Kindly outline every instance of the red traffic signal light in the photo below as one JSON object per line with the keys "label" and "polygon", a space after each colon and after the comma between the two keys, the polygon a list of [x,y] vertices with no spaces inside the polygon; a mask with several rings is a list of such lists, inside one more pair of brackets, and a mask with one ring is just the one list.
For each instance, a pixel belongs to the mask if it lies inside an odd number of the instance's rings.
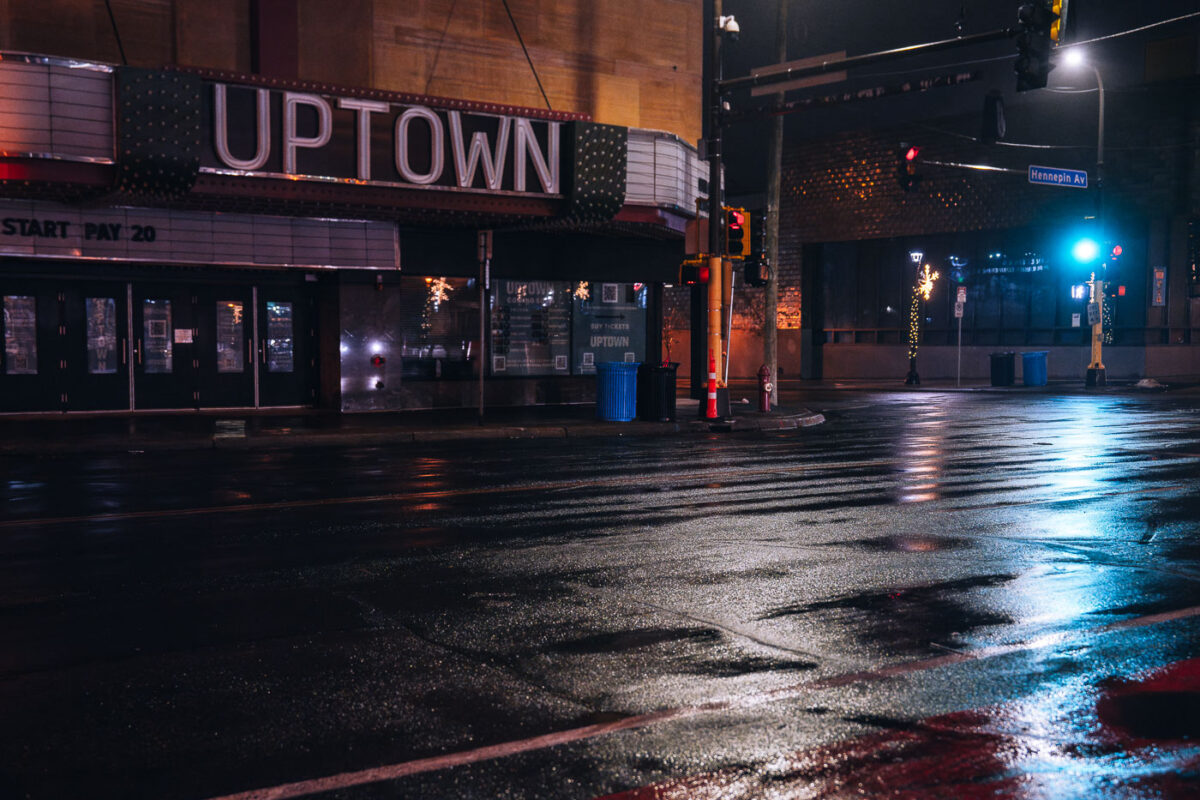
{"label": "red traffic signal light", "polygon": [[725,221],[726,254],[734,257],[747,255],[750,251],[750,242],[748,234],[748,223],[749,215],[743,208],[725,208]]}
{"label": "red traffic signal light", "polygon": [[701,260],[695,261],[688,261],[681,264],[678,284],[682,286],[707,284],[710,276],[710,269],[707,261]]}
{"label": "red traffic signal light", "polygon": [[896,173],[897,181],[901,189],[905,191],[911,191],[919,181],[920,177],[917,173],[917,158],[921,148],[901,142],[897,150]]}

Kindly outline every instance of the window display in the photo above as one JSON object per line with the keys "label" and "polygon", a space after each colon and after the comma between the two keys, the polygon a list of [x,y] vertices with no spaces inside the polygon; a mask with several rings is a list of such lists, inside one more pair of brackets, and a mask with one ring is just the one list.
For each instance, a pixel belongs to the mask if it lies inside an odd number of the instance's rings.
{"label": "window display", "polygon": [[87,349],[88,374],[115,374],[118,370],[116,298],[100,297],[87,297],[85,302]]}
{"label": "window display", "polygon": [[3,302],[3,316],[5,339],[5,373],[12,375],[35,375],[38,371],[36,325],[36,298],[32,296],[5,296]]}
{"label": "window display", "polygon": [[574,373],[582,375],[595,374],[595,364],[601,362],[640,362],[645,359],[647,286],[640,283],[629,284],[594,282],[578,282],[573,293],[573,335]]}
{"label": "window display", "polygon": [[143,330],[144,342],[143,369],[146,374],[169,374],[173,372],[172,308],[170,299],[145,299],[143,303]]}
{"label": "window display", "polygon": [[570,375],[571,284],[567,282],[498,280],[494,282],[491,304],[491,375],[498,376]]}
{"label": "window display", "polygon": [[218,373],[242,373],[245,367],[244,360],[245,337],[244,330],[244,304],[239,301],[218,301],[216,305],[216,333],[217,369]]}

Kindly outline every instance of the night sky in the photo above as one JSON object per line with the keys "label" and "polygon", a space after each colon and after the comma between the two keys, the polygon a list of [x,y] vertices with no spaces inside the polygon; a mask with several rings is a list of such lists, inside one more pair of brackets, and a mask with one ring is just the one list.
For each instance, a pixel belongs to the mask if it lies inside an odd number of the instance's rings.
{"label": "night sky", "polygon": [[[1064,144],[1064,130],[1094,138],[1095,93],[1054,93],[1053,88],[1094,89],[1092,73],[1060,66],[1050,74],[1049,89],[1017,93],[1013,68],[1017,45],[1010,39],[858,68],[844,82],[789,92],[786,100],[827,96],[873,87],[889,87],[936,76],[980,72],[979,79],[958,86],[800,111],[786,116],[786,141],[831,135],[841,130],[933,123],[940,117],[958,114],[978,115],[988,90],[1001,90],[1009,117],[1009,141],[1036,144]],[[845,50],[850,56],[956,37],[959,30],[969,36],[1015,25],[1019,0],[919,0],[907,3],[854,0],[834,2],[791,0],[788,10],[788,58],[798,59]],[[1069,3],[1068,44],[1094,39],[1200,10],[1200,0],[1158,0],[1140,3],[1127,0],[1075,0]],[[1089,58],[1103,73],[1109,103],[1119,102],[1122,88],[1142,82],[1146,42],[1200,33],[1200,16],[1181,22],[1086,45]],[[727,78],[739,77],[775,61],[776,0],[724,0],[724,13],[736,15],[741,31],[738,41],[724,46],[724,73]],[[727,197],[757,194],[765,190],[767,120],[760,118],[731,125],[726,131]],[[765,105],[769,100],[743,91],[732,95],[735,111]],[[978,135],[979,121],[963,121],[959,134]]]}

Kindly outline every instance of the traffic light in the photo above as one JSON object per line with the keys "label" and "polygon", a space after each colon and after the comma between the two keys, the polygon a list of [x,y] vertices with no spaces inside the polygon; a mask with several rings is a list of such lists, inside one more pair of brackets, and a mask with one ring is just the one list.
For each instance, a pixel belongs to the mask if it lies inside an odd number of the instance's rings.
{"label": "traffic light", "polygon": [[725,208],[726,255],[733,257],[744,257],[750,253],[750,240],[748,235],[749,215],[743,208]]}
{"label": "traffic light", "polygon": [[1059,16],[1053,9],[1052,0],[1035,0],[1021,4],[1018,10],[1018,21],[1021,29],[1016,38],[1019,54],[1014,67],[1017,77],[1017,91],[1043,88],[1047,85],[1048,75],[1054,66],[1050,61],[1052,29]]}
{"label": "traffic light", "polygon": [[746,285],[754,287],[762,287],[767,285],[770,279],[770,269],[769,262],[765,256],[761,259],[752,259],[745,261],[743,268],[743,277]]}
{"label": "traffic light", "polygon": [[766,240],[766,214],[760,211],[747,213],[749,220],[749,254],[745,260],[743,277],[746,285],[757,287],[765,286],[770,280],[770,261],[767,253]]}
{"label": "traffic light", "polygon": [[1051,24],[1050,33],[1050,38],[1056,45],[1062,43],[1065,37],[1067,22],[1067,16],[1068,0],[1052,0],[1051,9],[1056,18]]}
{"label": "traffic light", "polygon": [[710,269],[706,258],[684,260],[680,266],[678,285],[683,286],[690,286],[708,284]]}
{"label": "traffic light", "polygon": [[905,191],[911,191],[921,179],[917,173],[916,162],[920,148],[902,142],[896,150],[896,176],[900,188]]}
{"label": "traffic light", "polygon": [[766,259],[767,253],[766,232],[767,234],[766,215],[764,209],[746,213],[749,219],[749,254],[752,259]]}

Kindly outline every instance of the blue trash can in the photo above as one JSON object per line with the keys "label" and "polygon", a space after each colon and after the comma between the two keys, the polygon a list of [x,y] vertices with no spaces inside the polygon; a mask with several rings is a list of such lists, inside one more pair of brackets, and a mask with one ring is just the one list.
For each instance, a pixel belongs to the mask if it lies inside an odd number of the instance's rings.
{"label": "blue trash can", "polygon": [[1022,352],[1023,384],[1027,386],[1047,386],[1047,351]]}
{"label": "blue trash can", "polygon": [[605,421],[626,422],[631,421],[636,417],[637,373],[640,362],[596,362],[597,384],[597,417]]}

